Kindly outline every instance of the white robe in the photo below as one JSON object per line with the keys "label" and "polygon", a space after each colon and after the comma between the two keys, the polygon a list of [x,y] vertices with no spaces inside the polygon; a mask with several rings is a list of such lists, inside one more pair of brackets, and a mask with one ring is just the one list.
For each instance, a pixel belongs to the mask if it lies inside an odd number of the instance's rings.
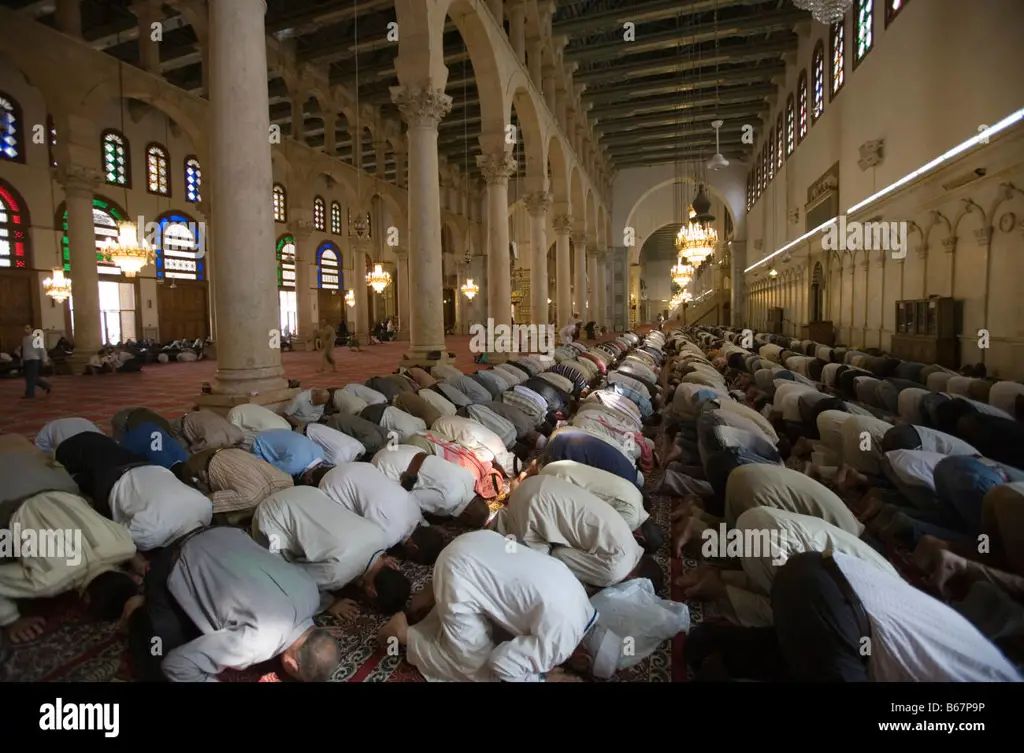
{"label": "white robe", "polygon": [[381,418],[380,425],[389,435],[393,432],[397,434],[400,442],[407,441],[409,437],[427,430],[427,424],[421,419],[397,408],[390,406],[384,410]]}
{"label": "white robe", "polygon": [[36,435],[35,444],[38,449],[46,453],[51,453],[55,452],[60,443],[80,433],[88,432],[103,433],[93,422],[83,418],[69,418],[57,419],[46,424]]}
{"label": "white robe", "polygon": [[631,531],[635,531],[650,517],[643,505],[643,496],[637,486],[610,472],[571,460],[561,460],[546,464],[540,472],[541,475],[555,476],[578,486],[603,500],[622,516]]}
{"label": "white robe", "polygon": [[[474,474],[461,466],[434,455],[428,455],[421,464],[416,483],[410,493],[417,501],[422,512],[434,515],[456,517],[462,514],[476,495]],[[382,449],[376,453],[371,463],[393,482],[400,483],[401,476],[408,468],[413,458],[424,451],[419,447],[411,445],[399,445]]]}
{"label": "white robe", "polygon": [[345,463],[335,467],[322,478],[319,487],[329,498],[346,509],[375,524],[383,531],[385,548],[390,548],[406,540],[417,527],[424,524],[420,507],[416,499],[396,482],[390,479],[371,463]]}
{"label": "white robe", "polygon": [[377,391],[358,383],[346,384],[342,389],[345,391],[353,394],[364,401],[369,405],[388,403],[386,396]]}
{"label": "white robe", "polygon": [[126,527],[139,551],[149,551],[166,546],[195,528],[208,526],[211,522],[213,511],[212,501],[197,490],[181,482],[173,472],[161,466],[149,465],[131,469],[122,475],[112,488],[108,499],[113,520]]}
{"label": "white robe", "polygon": [[[585,589],[564,564],[551,557],[510,541],[494,531],[476,531],[459,536],[443,550],[435,565],[432,585],[437,605],[423,621],[409,628],[407,654],[409,662],[418,668],[428,681],[481,681],[532,682],[544,680],[542,676],[567,660],[596,621],[597,613],[589,601]],[[511,640],[496,644],[495,627],[512,636]]]}
{"label": "white robe", "polygon": [[305,433],[308,438],[324,450],[326,464],[333,465],[353,461],[365,454],[366,450],[365,446],[353,437],[324,425],[312,423],[305,426]]}
{"label": "white robe", "polygon": [[501,437],[477,422],[457,416],[445,416],[435,421],[430,430],[469,450],[479,461],[496,463],[509,477],[514,473],[515,456],[507,450]]}
{"label": "white robe", "polygon": [[291,430],[291,426],[284,417],[260,405],[248,403],[233,407],[227,415],[227,420],[242,430],[245,438],[244,449],[251,449],[254,438],[259,434],[265,431],[284,429]]}

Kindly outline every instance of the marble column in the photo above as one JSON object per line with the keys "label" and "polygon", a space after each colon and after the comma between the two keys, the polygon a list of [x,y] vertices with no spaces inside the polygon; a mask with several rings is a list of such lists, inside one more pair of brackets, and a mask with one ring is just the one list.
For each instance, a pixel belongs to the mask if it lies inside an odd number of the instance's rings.
{"label": "marble column", "polygon": [[82,18],[81,13],[80,0],[57,0],[56,5],[56,22],[57,28],[63,33],[81,39],[82,37]]}
{"label": "marble column", "polygon": [[139,53],[141,67],[149,73],[160,76],[160,54],[159,50],[160,42],[152,38],[152,25],[163,19],[162,3],[157,0],[133,0],[130,9],[137,16]]}
{"label": "marble column", "polygon": [[509,18],[509,40],[517,58],[522,65],[526,65],[526,0],[509,0],[508,10]]}
{"label": "marble column", "polygon": [[730,299],[730,326],[735,327],[744,327],[747,320],[746,313],[746,302],[747,298],[746,277],[743,270],[746,266],[746,241],[730,241],[729,249],[731,258],[730,265],[731,284]]}
{"label": "marble column", "polygon": [[595,295],[597,306],[595,320],[599,326],[607,326],[607,304],[608,300],[607,291],[607,283],[608,277],[606,271],[606,266],[607,256],[604,250],[598,249],[596,254]]}
{"label": "marble column", "polygon": [[[203,215],[205,224],[205,235],[203,253],[203,259],[207,284],[208,302],[208,309],[210,320],[210,335],[212,342],[203,347],[207,358],[216,360],[216,345],[218,338],[218,328],[215,277],[217,273],[215,266],[215,251],[212,247],[212,208],[209,199],[202,199],[197,206],[198,211]],[[207,192],[211,189],[208,183],[202,190]]]}
{"label": "marble column", "polygon": [[311,240],[314,229],[311,210],[293,210],[289,230],[293,237],[295,245],[295,251],[297,319],[297,333],[293,340],[296,349],[311,350],[315,348],[314,337],[319,321],[315,250],[312,246]]}
{"label": "marble column", "polygon": [[215,279],[218,323],[229,335],[218,344],[218,367],[212,393],[199,398],[200,405],[225,412],[235,405],[252,401],[274,407],[290,399],[297,391],[288,389],[281,364],[279,308],[275,264],[270,249],[274,248],[275,234],[270,197],[272,188],[271,147],[268,137],[269,125],[265,15],[265,2],[223,2],[209,4],[210,76],[210,153],[213,159],[212,204],[214,212],[213,227],[218,258],[218,273]]}
{"label": "marble column", "polygon": [[396,247],[393,251],[397,259],[397,278],[398,298],[397,303],[399,328],[397,339],[403,341],[408,341],[413,315],[410,305],[409,254],[405,249]]}
{"label": "marble column", "polygon": [[556,270],[555,274],[556,286],[556,312],[557,318],[556,325],[559,329],[569,323],[573,311],[572,300],[572,280],[571,259],[569,243],[572,226],[572,218],[567,215],[555,216],[553,225],[556,235],[556,245],[555,254]]}
{"label": "marble column", "polygon": [[574,253],[573,288],[573,310],[586,324],[587,320],[587,238],[585,233],[575,232],[572,237]]}
{"label": "marble column", "polygon": [[354,316],[355,333],[362,338],[363,344],[368,344],[369,326],[369,310],[368,289],[366,281],[367,269],[366,258],[370,249],[370,240],[365,237],[353,236],[350,240],[351,252],[353,256],[353,275],[351,283],[355,301]]}
{"label": "marble column", "polygon": [[499,26],[503,26],[504,19],[503,4],[503,0],[487,0],[487,5]]}
{"label": "marble column", "polygon": [[[488,236],[487,252],[488,256],[487,275],[488,301],[488,316],[495,326],[511,324],[511,283],[508,211],[508,180],[517,170],[517,161],[509,153],[503,151],[479,156],[477,161],[487,184]],[[507,360],[507,354],[489,354],[492,363]]]}
{"label": "marble column", "polygon": [[94,190],[101,184],[102,176],[98,170],[76,165],[62,165],[57,172],[57,178],[65,193],[70,255],[73,303],[73,341],[75,345],[75,355],[70,359],[75,373],[80,373],[86,362],[103,344],[99,297],[99,276],[97,265],[93,207]]}
{"label": "marble column", "polygon": [[396,170],[396,175],[395,184],[401,188],[405,188],[407,184],[407,153],[402,150],[395,150]]}
{"label": "marble column", "polygon": [[409,160],[408,169],[410,299],[413,312],[410,330],[410,348],[402,362],[403,366],[421,365],[428,366],[449,361],[444,336],[442,246],[438,150],[438,124],[451,110],[452,98],[427,82],[416,87],[404,86],[391,88],[392,97],[408,127],[407,131]]}
{"label": "marble column", "polygon": [[531,324],[549,324],[548,291],[549,274],[547,260],[548,245],[546,231],[547,213],[553,203],[550,194],[543,192],[529,193],[525,198],[525,204],[530,217],[531,257],[530,275],[531,285]]}

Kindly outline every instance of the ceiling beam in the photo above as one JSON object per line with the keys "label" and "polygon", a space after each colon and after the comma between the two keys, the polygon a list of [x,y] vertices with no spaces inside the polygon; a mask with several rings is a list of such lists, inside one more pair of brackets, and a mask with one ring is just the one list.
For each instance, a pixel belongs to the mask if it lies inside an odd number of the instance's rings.
{"label": "ceiling beam", "polygon": [[[609,149],[620,146],[646,142],[653,142],[679,138],[713,134],[714,130],[707,124],[702,123],[696,127],[681,129],[674,126],[661,127],[621,134],[614,134],[603,136],[598,143]],[[725,122],[722,128],[722,132],[727,134],[735,130],[741,129],[744,122],[739,117]]]}
{"label": "ceiling beam", "polygon": [[773,75],[785,73],[786,67],[781,60],[771,64],[760,65],[755,68],[746,66],[710,76],[688,77],[683,81],[671,78],[665,78],[645,84],[641,83],[592,89],[588,88],[583,95],[584,103],[603,104],[616,104],[625,99],[661,94],[676,94],[710,87],[745,84],[762,83]]}
{"label": "ceiling beam", "polygon": [[766,103],[757,107],[743,106],[708,108],[708,111],[682,114],[659,114],[648,116],[628,118],[620,123],[613,120],[599,122],[598,127],[600,133],[605,134],[612,132],[633,131],[644,127],[679,124],[705,121],[709,124],[716,119],[725,120],[738,117],[748,116],[755,118],[769,111],[769,107]]}
{"label": "ceiling beam", "polygon": [[591,108],[590,117],[601,121],[657,112],[676,112],[719,104],[734,104],[748,102],[758,102],[777,92],[777,87],[773,84],[758,86],[745,86],[727,90],[710,92],[698,98],[656,97],[627,103],[617,106],[603,106]]}
{"label": "ceiling beam", "polygon": [[[680,2],[680,0],[663,0],[659,2],[646,3],[638,6],[634,3],[629,3],[624,7],[596,13],[588,13],[576,18],[553,23],[552,30],[553,36],[577,36],[592,33],[596,29],[603,31],[620,28],[626,23],[640,24],[669,19],[684,15],[690,15],[739,6],[751,6],[764,5],[766,0],[692,0]],[[776,5],[773,1],[768,5]]]}
{"label": "ceiling beam", "polygon": [[[665,152],[692,151],[709,157],[715,153],[716,147],[714,139],[706,140],[681,139],[676,144],[646,145],[637,145],[633,147],[624,147],[610,152],[611,159],[618,162],[628,161],[629,157],[642,154],[655,154]],[[744,146],[738,138],[721,143],[718,150],[723,152],[742,153]]]}

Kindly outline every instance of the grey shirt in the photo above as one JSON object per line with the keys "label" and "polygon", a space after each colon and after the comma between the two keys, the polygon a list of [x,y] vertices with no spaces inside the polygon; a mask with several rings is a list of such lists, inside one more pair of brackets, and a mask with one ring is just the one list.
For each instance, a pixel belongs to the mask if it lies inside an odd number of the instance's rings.
{"label": "grey shirt", "polygon": [[277,656],[313,625],[312,617],[319,611],[320,599],[317,584],[301,569],[263,548],[240,529],[223,527],[209,529],[186,541],[168,580],[170,594],[204,635],[168,653],[162,664],[164,675],[173,682],[216,682],[218,674],[229,668],[244,669]]}
{"label": "grey shirt", "polygon": [[34,333],[23,336],[21,351],[21,361],[38,360],[43,361],[47,360],[47,351],[42,347],[35,347],[34,343],[35,337]]}

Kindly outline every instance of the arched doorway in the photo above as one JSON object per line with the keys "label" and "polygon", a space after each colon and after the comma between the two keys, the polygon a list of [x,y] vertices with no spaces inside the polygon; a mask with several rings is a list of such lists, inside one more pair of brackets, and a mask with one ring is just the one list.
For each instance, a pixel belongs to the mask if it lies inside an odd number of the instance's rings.
{"label": "arched doorway", "polygon": [[296,286],[295,245],[293,236],[287,234],[278,238],[276,245],[277,279],[279,294],[280,325],[282,334],[297,332],[297,307]]}
{"label": "arched doorway", "polygon": [[336,327],[346,319],[344,296],[340,291],[344,290],[340,249],[333,242],[325,241],[317,250],[317,273],[318,301],[320,316]]}
{"label": "arched doorway", "polygon": [[31,225],[26,204],[20,195],[12,185],[0,179],[0,302],[0,349],[8,353],[20,344],[25,324],[41,325],[38,314],[38,298],[33,279],[32,262],[29,246],[30,238],[27,230]]}
{"label": "arched doorway", "polygon": [[164,341],[183,339],[204,339],[209,336],[210,325],[205,256],[205,232],[191,216],[179,211],[169,211],[157,218],[159,232],[154,240],[156,259],[155,264],[158,287],[157,295],[160,339]]}

